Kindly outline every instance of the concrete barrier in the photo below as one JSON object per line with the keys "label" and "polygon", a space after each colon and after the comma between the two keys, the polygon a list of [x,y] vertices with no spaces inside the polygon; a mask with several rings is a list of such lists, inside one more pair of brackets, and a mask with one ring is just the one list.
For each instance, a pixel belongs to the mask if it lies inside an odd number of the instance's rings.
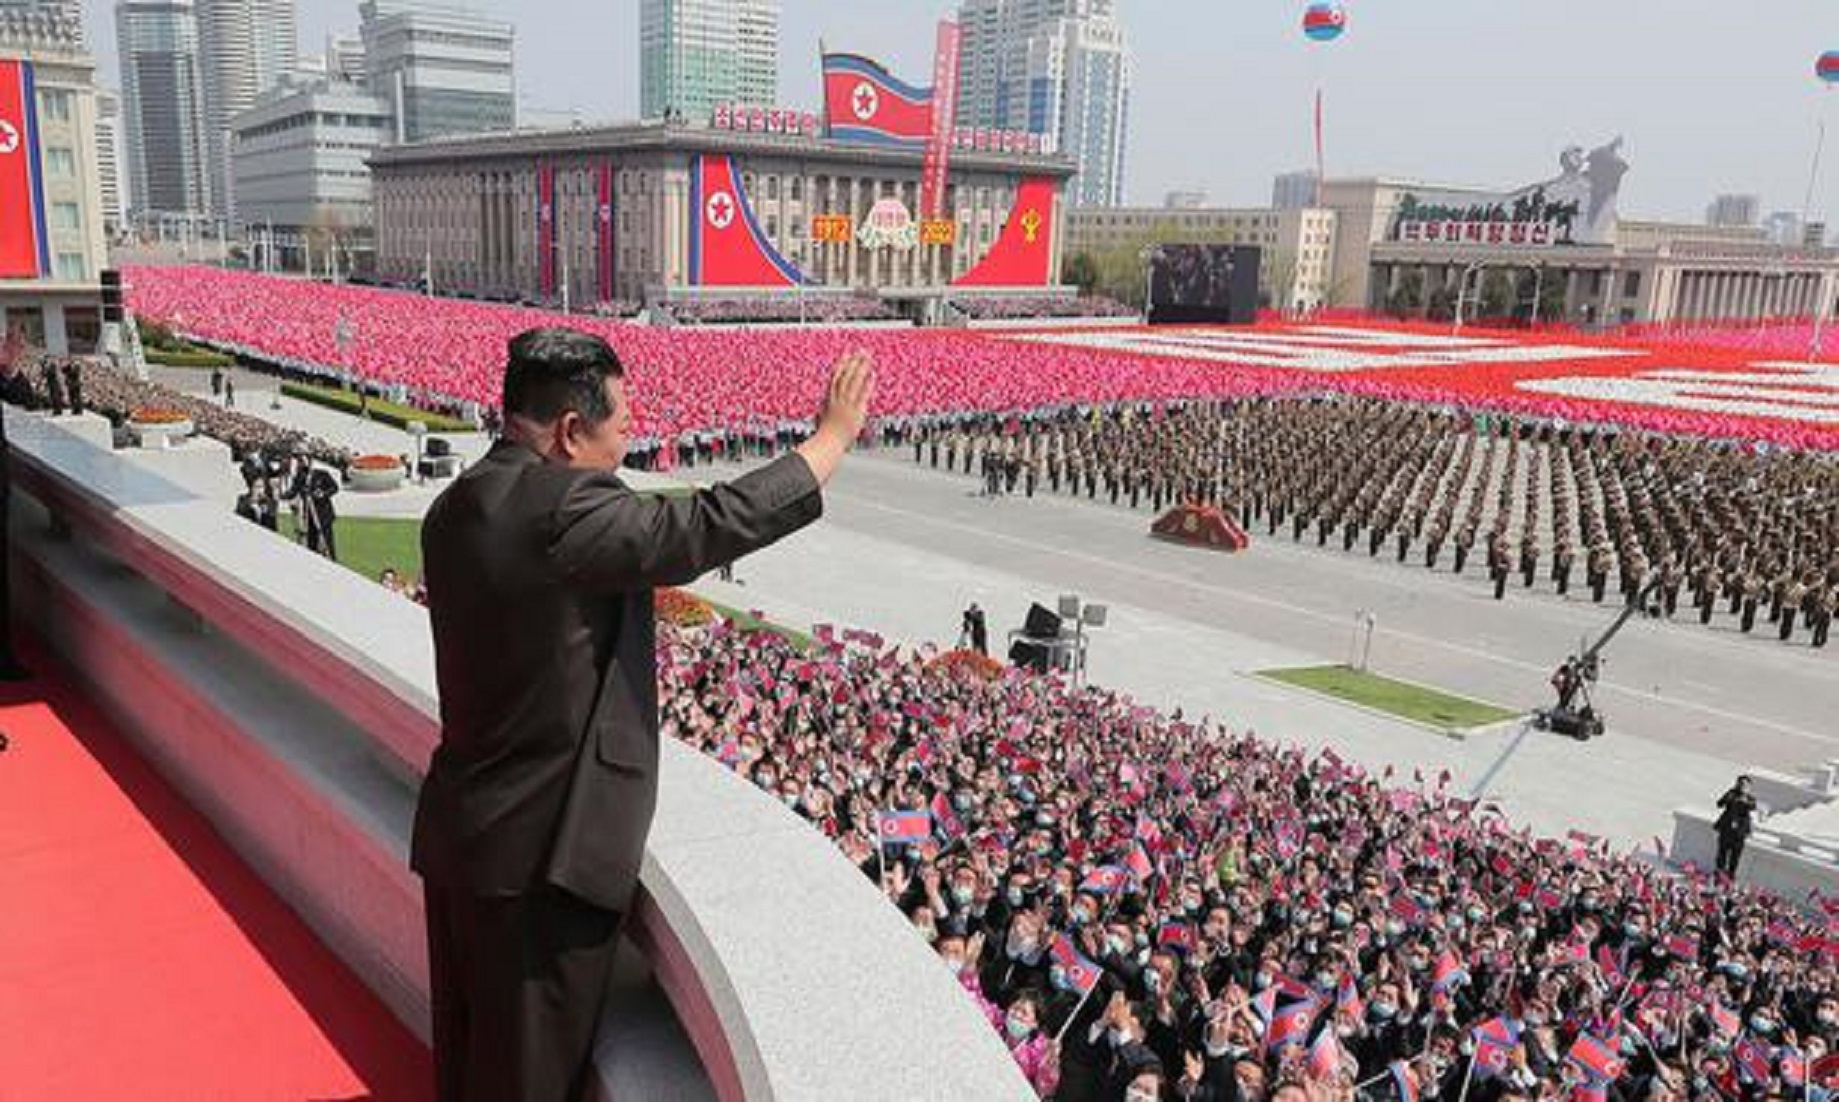
{"label": "concrete barrier", "polygon": [[[427,1036],[426,962],[420,887],[405,865],[414,792],[437,736],[432,650],[424,611],[181,488],[74,431],[7,409],[15,485],[14,584],[18,606],[155,765],[413,1030]],[[601,1085],[644,1083],[630,1095],[743,1099],[1024,1099],[1032,1094],[997,1036],[894,908],[818,833],[744,781],[680,744],[661,747],[659,807],[632,920],[633,937],[676,1019],[645,1044],[607,1042],[621,1022],[602,1024]]]}

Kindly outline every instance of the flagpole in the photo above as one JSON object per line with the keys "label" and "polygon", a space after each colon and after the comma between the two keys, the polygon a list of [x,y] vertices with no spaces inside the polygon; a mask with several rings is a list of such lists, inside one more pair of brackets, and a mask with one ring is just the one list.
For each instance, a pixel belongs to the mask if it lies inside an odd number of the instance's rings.
{"label": "flagpole", "polygon": [[1463,1082],[1457,1102],[1465,1102],[1472,1082],[1476,1057],[1476,1053],[1471,1053],[1468,1062]]}
{"label": "flagpole", "polygon": [[1053,1039],[1055,1045],[1059,1045],[1070,1028],[1094,993],[1098,990],[1099,983],[1096,977],[1090,988],[1088,988],[1055,1035]]}

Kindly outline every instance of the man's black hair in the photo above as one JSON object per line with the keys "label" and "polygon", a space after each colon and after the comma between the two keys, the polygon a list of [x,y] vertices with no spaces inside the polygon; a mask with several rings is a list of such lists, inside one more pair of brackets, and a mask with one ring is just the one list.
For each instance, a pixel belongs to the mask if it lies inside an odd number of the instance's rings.
{"label": "man's black hair", "polygon": [[547,327],[524,331],[509,342],[503,394],[503,410],[546,425],[571,409],[592,425],[607,419],[613,412],[606,396],[606,377],[623,377],[623,368],[611,347],[601,338],[567,328]]}

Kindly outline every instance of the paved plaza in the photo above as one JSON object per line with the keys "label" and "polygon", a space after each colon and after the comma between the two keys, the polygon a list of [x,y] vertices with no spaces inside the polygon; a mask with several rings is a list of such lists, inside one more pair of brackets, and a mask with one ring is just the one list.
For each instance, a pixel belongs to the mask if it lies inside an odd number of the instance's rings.
{"label": "paved plaza", "polygon": [[[1050,606],[1065,592],[1110,606],[1110,622],[1091,639],[1091,681],[1191,715],[1206,713],[1277,739],[1432,778],[1449,769],[1453,788],[1498,800],[1513,817],[1547,833],[1580,828],[1633,848],[1671,837],[1673,807],[1708,804],[1741,768],[1760,766],[1793,772],[1839,756],[1839,674],[1831,655],[1696,624],[1632,621],[1608,651],[1598,703],[1610,716],[1609,736],[1585,744],[1511,724],[1456,739],[1254,678],[1257,669],[1347,661],[1361,610],[1377,616],[1370,661],[1373,670],[1522,710],[1546,703],[1551,669],[1614,618],[1615,606],[1512,588],[1498,604],[1480,573],[1458,576],[1255,534],[1252,551],[1234,557],[1152,541],[1148,513],[1057,497],[983,499],[976,479],[916,467],[907,452],[866,452],[850,463],[829,492],[824,522],[740,566],[737,585],[706,578],[694,587],[714,599],[798,626],[819,622],[861,625],[908,644],[953,644],[961,608],[975,599],[987,610],[995,648],[1035,600]],[[414,449],[407,433],[284,397],[274,409],[272,379],[238,373],[238,407],[357,450],[399,453]],[[341,494],[342,515],[417,516],[439,490],[437,485],[381,495]],[[741,467],[722,463],[681,473],[695,483],[733,476]],[[172,382],[192,393],[208,393],[208,375],[181,372]],[[463,456],[478,455],[487,441],[475,433],[452,438]],[[673,479],[635,474],[634,484],[656,485]]]}

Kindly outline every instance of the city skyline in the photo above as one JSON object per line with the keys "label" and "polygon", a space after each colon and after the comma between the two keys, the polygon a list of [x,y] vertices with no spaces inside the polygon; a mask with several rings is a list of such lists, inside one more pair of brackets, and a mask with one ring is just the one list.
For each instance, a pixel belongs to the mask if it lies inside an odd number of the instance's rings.
{"label": "city skyline", "polygon": [[[1625,136],[1632,169],[1624,188],[1624,211],[1631,216],[1699,221],[1708,195],[1724,190],[1759,194],[1765,210],[1802,210],[1819,120],[1839,127],[1839,99],[1820,87],[1811,70],[1819,51],[1839,45],[1839,14],[1816,0],[1784,0],[1762,30],[1749,12],[1704,0],[1685,0],[1660,13],[1651,7],[1554,0],[1535,9],[1431,0],[1407,9],[1351,9],[1348,33],[1333,45],[1309,43],[1300,32],[1301,4],[1254,9],[1181,0],[1118,0],[1138,65],[1131,105],[1127,200],[1152,205],[1168,190],[1203,188],[1221,206],[1264,203],[1275,174],[1314,162],[1311,107],[1318,86],[1326,100],[1326,168],[1331,177],[1383,174],[1507,187],[1549,175],[1563,147]],[[550,0],[539,5],[479,0],[471,6],[517,23],[520,104],[602,120],[638,117],[638,0]],[[782,16],[780,94],[789,105],[818,105],[817,43],[874,55],[918,81],[929,79],[933,24],[959,7],[953,0],[918,0],[865,22],[858,6],[839,0],[791,0]],[[355,0],[298,0],[303,53],[358,22]],[[106,82],[117,87],[111,5],[90,0],[84,11]],[[1808,210],[1814,220],[1839,221],[1839,152],[1829,150]],[[1525,76],[1503,75],[1501,57],[1540,59]]]}

